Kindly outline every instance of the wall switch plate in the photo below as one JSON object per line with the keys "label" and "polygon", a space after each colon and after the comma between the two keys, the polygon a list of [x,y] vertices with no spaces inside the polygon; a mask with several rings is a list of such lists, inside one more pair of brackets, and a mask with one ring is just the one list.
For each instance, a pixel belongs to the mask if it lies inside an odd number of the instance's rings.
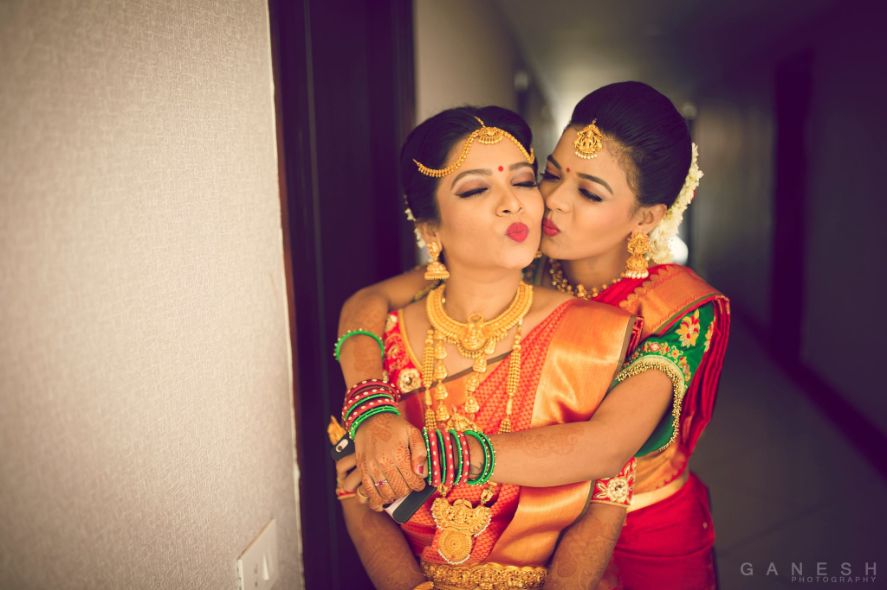
{"label": "wall switch plate", "polygon": [[276,520],[272,519],[260,534],[244,551],[238,559],[236,565],[239,590],[270,590],[277,580],[279,575],[278,562],[278,548]]}

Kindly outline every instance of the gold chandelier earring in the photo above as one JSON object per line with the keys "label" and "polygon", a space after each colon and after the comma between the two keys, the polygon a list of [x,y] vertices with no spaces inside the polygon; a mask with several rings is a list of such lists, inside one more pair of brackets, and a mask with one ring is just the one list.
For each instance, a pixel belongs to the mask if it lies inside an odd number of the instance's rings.
{"label": "gold chandelier earring", "polygon": [[448,271],[444,264],[438,260],[442,250],[441,244],[436,241],[428,241],[427,246],[430,259],[425,271],[424,278],[431,281],[444,280],[450,276]]}
{"label": "gold chandelier earring", "polygon": [[642,232],[633,232],[628,241],[627,249],[629,254],[625,270],[622,274],[623,277],[628,278],[643,279],[649,277],[648,264],[645,255],[649,252],[651,247],[649,238],[647,234]]}

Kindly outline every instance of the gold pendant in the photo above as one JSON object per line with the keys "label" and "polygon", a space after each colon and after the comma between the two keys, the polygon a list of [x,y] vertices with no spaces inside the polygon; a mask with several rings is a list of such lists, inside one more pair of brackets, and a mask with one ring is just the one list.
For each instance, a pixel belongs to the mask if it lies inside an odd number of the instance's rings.
{"label": "gold pendant", "polygon": [[431,510],[437,529],[437,551],[446,562],[452,565],[460,565],[469,559],[474,539],[487,528],[491,520],[491,509],[482,505],[473,508],[467,500],[459,499],[450,504],[445,498],[439,497],[434,502]]}

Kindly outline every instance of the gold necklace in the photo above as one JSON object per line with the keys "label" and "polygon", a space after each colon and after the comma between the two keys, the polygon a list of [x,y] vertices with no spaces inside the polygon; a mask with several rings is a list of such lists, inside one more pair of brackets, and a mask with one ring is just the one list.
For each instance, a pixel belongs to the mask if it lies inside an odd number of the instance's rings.
{"label": "gold necklace", "polygon": [[[510,432],[514,398],[519,385],[522,353],[521,336],[523,320],[532,305],[532,286],[521,282],[513,301],[503,313],[486,323],[480,316],[473,315],[467,323],[460,323],[449,317],[443,307],[444,285],[434,290],[429,296],[426,308],[431,326],[426,335],[424,352],[423,375],[426,408],[425,421],[429,431],[437,427],[436,421],[445,422],[445,428],[453,427],[457,430],[479,429],[473,419],[479,407],[473,395],[486,368],[486,356],[493,353],[496,345],[512,327],[516,327],[506,383],[507,400],[504,417],[499,426],[499,433]],[[437,530],[436,536],[439,556],[452,565],[464,563],[470,556],[475,538],[486,529],[491,520],[491,510],[487,505],[495,494],[497,484],[489,481],[481,492],[479,504],[473,507],[468,500],[458,499],[451,503],[446,499],[449,490],[443,486],[437,491],[441,494],[433,503],[431,510]],[[456,409],[451,416],[444,402],[447,396],[443,380],[448,375],[444,363],[447,354],[443,345],[448,342],[456,345],[459,352],[474,362],[466,386],[466,401],[463,407],[464,411],[471,414],[471,419],[460,415]],[[437,411],[433,410],[433,399],[438,400]]]}
{"label": "gold necklace", "polygon": [[574,286],[565,275],[560,261],[552,259],[549,262],[549,273],[551,277],[553,286],[559,291],[579,298],[586,301],[594,298],[607,289],[620,281],[623,277],[620,275],[610,281],[599,286],[588,289],[582,284]]}
{"label": "gold necklace", "polygon": [[[431,327],[426,334],[423,379],[426,389],[425,393],[426,411],[425,423],[430,429],[436,427],[435,422],[447,422],[452,417],[445,403],[448,394],[443,381],[448,376],[444,361],[447,355],[445,347],[446,343],[454,344],[461,355],[472,361],[472,371],[466,379],[466,400],[462,408],[472,419],[480,407],[474,395],[487,368],[487,357],[493,353],[497,345],[513,327],[520,325],[532,305],[533,287],[521,281],[514,298],[508,307],[498,316],[486,322],[480,314],[472,314],[465,323],[452,319],[444,308],[445,284],[430,292],[426,300],[426,311]],[[512,382],[512,373],[516,372],[514,387],[516,391],[520,368],[520,328],[515,333],[515,350],[519,354],[510,361],[508,381]],[[432,398],[438,402],[436,412],[432,411]],[[510,411],[504,421],[510,428]]]}

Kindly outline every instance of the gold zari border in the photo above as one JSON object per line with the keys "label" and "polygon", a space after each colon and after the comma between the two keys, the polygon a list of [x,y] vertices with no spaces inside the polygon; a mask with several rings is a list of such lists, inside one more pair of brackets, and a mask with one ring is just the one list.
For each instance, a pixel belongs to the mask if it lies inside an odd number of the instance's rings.
{"label": "gold zari border", "polygon": [[672,413],[673,431],[669,440],[654,452],[660,452],[676,440],[679,432],[680,419],[682,402],[686,392],[687,386],[682,371],[672,360],[667,357],[655,354],[647,354],[637,359],[621,371],[616,377],[616,382],[620,383],[632,376],[638,375],[650,370],[658,370],[666,374],[672,382],[673,388],[673,402]]}
{"label": "gold zari border", "polygon": [[505,565],[491,562],[472,566],[455,566],[443,564],[435,564],[422,561],[422,567],[427,578],[432,581],[435,589],[452,590],[497,589],[501,588],[514,589],[541,589],[544,583],[547,572],[546,567]]}

